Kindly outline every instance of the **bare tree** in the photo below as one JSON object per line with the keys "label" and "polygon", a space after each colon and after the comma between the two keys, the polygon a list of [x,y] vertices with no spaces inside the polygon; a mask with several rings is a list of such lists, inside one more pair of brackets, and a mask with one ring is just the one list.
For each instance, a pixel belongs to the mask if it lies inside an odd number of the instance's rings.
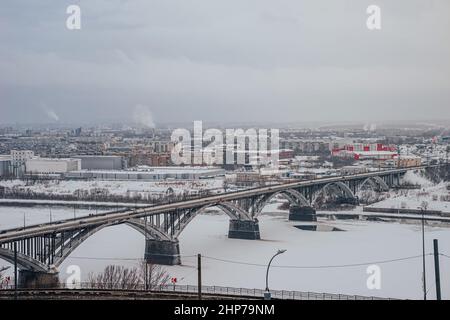
{"label": "bare tree", "polygon": [[427,211],[429,203],[426,201],[422,201],[421,205],[420,207],[425,211]]}
{"label": "bare tree", "polygon": [[10,267],[0,267],[0,289],[3,286],[5,279],[3,272],[9,268]]}
{"label": "bare tree", "polygon": [[91,273],[88,277],[88,283],[91,288],[104,289],[114,289],[133,290],[141,288],[146,288],[150,290],[159,286],[168,284],[170,277],[166,270],[159,265],[151,264],[143,261],[137,266],[139,267],[128,268],[118,265],[110,265],[106,267],[102,273],[96,274]]}
{"label": "bare tree", "polygon": [[159,286],[169,284],[170,276],[164,268],[160,265],[149,263],[144,259],[140,264],[139,268],[140,272],[141,280],[147,290],[151,290]]}
{"label": "bare tree", "polygon": [[137,289],[142,284],[140,280],[139,272],[137,268],[127,268],[123,266],[115,265],[108,265],[102,273],[96,274],[91,273],[88,277],[88,282],[90,287],[100,289]]}
{"label": "bare tree", "polygon": [[229,187],[229,184],[227,180],[225,179],[227,178],[224,178],[223,183],[222,185],[225,193],[226,193]]}

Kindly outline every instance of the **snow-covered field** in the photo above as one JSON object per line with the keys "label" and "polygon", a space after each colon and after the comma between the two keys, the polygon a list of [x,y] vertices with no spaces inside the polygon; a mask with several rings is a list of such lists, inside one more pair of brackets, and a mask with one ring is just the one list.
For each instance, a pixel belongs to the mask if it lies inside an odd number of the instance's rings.
{"label": "snow-covered field", "polygon": [[0,186],[11,188],[15,188],[23,190],[29,190],[36,193],[67,195],[73,195],[79,190],[86,190],[88,191],[100,189],[107,190],[109,194],[113,195],[128,196],[130,197],[138,195],[144,196],[162,193],[166,192],[170,188],[176,193],[183,193],[184,190],[223,190],[223,179],[217,178],[215,179],[193,180],[161,181],[139,181],[129,180],[125,181],[93,180],[88,181],[76,180],[65,180],[37,181],[33,184],[22,180],[0,180]]}
{"label": "snow-covered field", "polygon": [[428,180],[411,171],[406,173],[404,180],[413,184],[421,184],[421,189],[403,190],[391,190],[389,193],[389,198],[371,205],[373,207],[381,208],[412,209],[416,209],[424,204],[425,204],[427,210],[438,210],[446,213],[450,213],[450,191],[446,189],[447,183],[444,182],[434,185]]}
{"label": "snow-covered field", "polygon": [[[278,289],[368,295],[375,296],[420,299],[422,295],[421,274],[421,258],[417,257],[400,261],[385,263],[376,263],[382,261],[421,255],[421,235],[419,225],[360,221],[319,221],[325,226],[337,227],[346,231],[306,231],[293,227],[302,223],[287,221],[287,213],[276,212],[277,203],[268,206],[265,214],[260,217],[261,240],[255,241],[249,240],[227,239],[228,217],[224,215],[200,215],[189,224],[180,237],[180,243],[183,265],[167,267],[168,273],[178,278],[179,284],[196,284],[196,253],[204,254],[202,275],[204,284],[264,289],[265,283],[265,265],[277,249],[287,249],[287,252],[276,258],[270,272],[270,288]],[[87,240],[64,262],[60,269],[60,278],[65,280],[67,267],[73,264],[80,265],[82,272],[82,278],[86,279],[90,272],[100,272],[107,264],[120,264],[134,267],[143,256],[144,248],[144,239],[139,233],[124,225],[104,229]],[[0,207],[0,215],[1,227],[23,224],[23,212],[27,212],[27,223],[49,221],[49,208],[20,208]],[[432,239],[439,239],[440,251],[450,256],[450,229],[434,227],[426,227],[427,252],[432,252]],[[369,290],[366,285],[367,278],[366,267],[371,264],[378,264],[381,269],[381,290]],[[440,257],[443,298],[450,299],[450,258]],[[430,298],[436,296],[433,285],[434,273],[432,256],[427,256],[427,276]],[[63,218],[72,217],[73,209],[52,209],[52,216]],[[343,265],[364,263],[360,266],[338,267]],[[76,214],[89,213],[80,209]],[[262,266],[246,265],[245,263],[257,264]],[[228,261],[215,260],[211,258],[223,259]]]}

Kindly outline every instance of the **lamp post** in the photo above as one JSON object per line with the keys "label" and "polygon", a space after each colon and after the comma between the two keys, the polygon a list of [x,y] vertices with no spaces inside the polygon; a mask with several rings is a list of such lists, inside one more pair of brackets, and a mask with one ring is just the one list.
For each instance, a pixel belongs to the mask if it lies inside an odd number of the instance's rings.
{"label": "lamp post", "polygon": [[273,255],[268,264],[266,272],[266,287],[264,295],[264,299],[266,300],[270,300],[271,299],[271,295],[268,284],[268,278],[270,266],[274,258],[279,255],[287,251],[284,249],[281,250],[279,250]]}

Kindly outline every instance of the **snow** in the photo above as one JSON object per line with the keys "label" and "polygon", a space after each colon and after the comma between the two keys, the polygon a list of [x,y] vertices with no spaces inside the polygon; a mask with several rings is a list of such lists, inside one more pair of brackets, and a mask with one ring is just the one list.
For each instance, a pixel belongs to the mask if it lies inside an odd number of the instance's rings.
{"label": "snow", "polygon": [[424,177],[420,176],[417,172],[411,171],[407,171],[404,176],[403,179],[403,181],[410,184],[421,185],[422,189],[424,187],[428,187],[433,186],[433,183]]}
{"label": "snow", "polygon": [[177,195],[186,190],[215,190],[222,189],[223,185],[223,179],[216,178],[216,179],[195,180],[181,181],[120,181],[98,180],[83,181],[77,180],[62,180],[38,181],[34,184],[27,184],[27,182],[22,180],[4,180],[0,181],[0,186],[12,188],[14,187],[32,191],[38,193],[68,195],[72,195],[78,190],[107,189],[109,194],[125,196],[132,194],[139,194],[146,195],[162,193],[166,192],[171,187]]}
{"label": "snow", "polygon": [[446,183],[442,183],[435,185],[423,178],[416,175],[411,175],[412,180],[409,180],[413,183],[420,183],[423,187],[420,189],[404,190],[390,192],[390,197],[382,201],[370,205],[371,207],[384,208],[394,208],[413,209],[417,209],[422,206],[424,202],[427,204],[427,210],[434,210],[441,211],[444,213],[450,213],[450,199],[449,192],[446,188]]}

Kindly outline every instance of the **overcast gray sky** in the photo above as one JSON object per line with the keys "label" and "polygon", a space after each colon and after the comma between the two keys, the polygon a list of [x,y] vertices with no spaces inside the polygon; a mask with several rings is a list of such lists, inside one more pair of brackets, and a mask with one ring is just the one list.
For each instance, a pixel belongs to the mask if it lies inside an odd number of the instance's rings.
{"label": "overcast gray sky", "polygon": [[[130,121],[141,117],[155,123],[198,120],[211,121],[274,121],[287,122],[356,120],[365,122],[398,119],[424,120],[450,118],[450,1],[446,0],[328,0],[102,0],[48,0],[32,1],[2,0],[0,7],[0,123],[57,122]],[[371,31],[366,28],[366,9],[371,3],[381,6],[382,30]],[[82,29],[74,31],[66,30],[66,7],[71,4],[80,4]]]}

